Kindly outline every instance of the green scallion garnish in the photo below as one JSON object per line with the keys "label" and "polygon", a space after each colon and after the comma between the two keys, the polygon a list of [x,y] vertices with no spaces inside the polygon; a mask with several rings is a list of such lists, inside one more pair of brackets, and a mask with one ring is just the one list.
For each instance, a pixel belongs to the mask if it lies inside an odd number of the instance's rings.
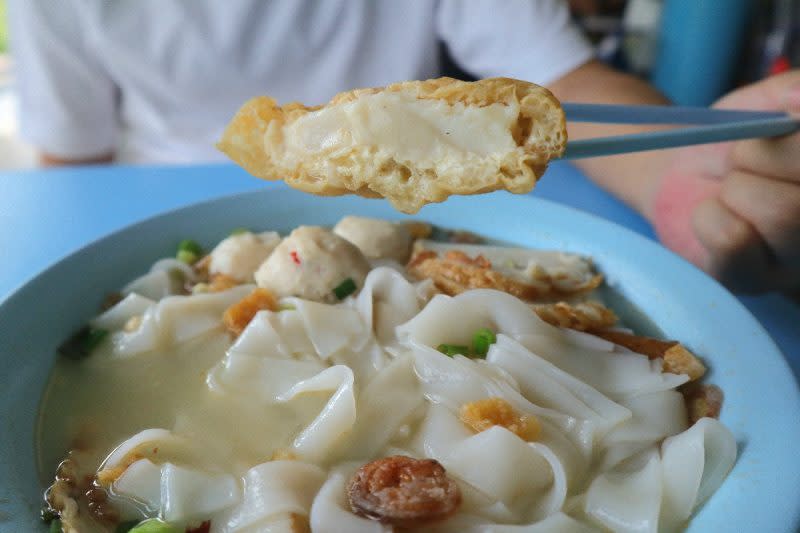
{"label": "green scallion garnish", "polygon": [[178,251],[184,250],[192,252],[198,255],[202,255],[203,251],[201,246],[195,241],[190,239],[185,239],[180,242],[178,246]]}
{"label": "green scallion garnish", "polygon": [[198,260],[200,256],[191,251],[185,250],[179,250],[176,255],[176,257],[178,260],[190,265],[194,264]]}
{"label": "green scallion garnish", "polygon": [[141,522],[137,520],[133,520],[129,521],[122,522],[115,527],[114,533],[128,533]]}
{"label": "green scallion garnish", "polygon": [[142,521],[131,529],[130,529],[128,533],[180,533],[184,530],[158,519],[153,518]]}
{"label": "green scallion garnish", "polygon": [[196,241],[189,239],[185,239],[180,242],[177,249],[176,258],[181,261],[188,264],[192,264],[198,260],[203,254],[203,249]]}
{"label": "green scallion garnish", "polygon": [[79,330],[65,341],[58,349],[58,353],[63,356],[75,360],[82,359],[90,355],[101,343],[110,334],[107,330],[85,326]]}
{"label": "green scallion garnish", "polygon": [[54,519],[54,520],[50,522],[49,529],[49,533],[62,533],[63,530],[61,520],[59,519]]}
{"label": "green scallion garnish", "polygon": [[90,328],[84,343],[84,348],[88,355],[108,336],[109,332],[104,329],[100,329]]}
{"label": "green scallion garnish", "polygon": [[464,355],[469,355],[469,347],[464,345],[444,344],[440,344],[437,348],[437,350],[446,355],[451,357],[457,354]]}
{"label": "green scallion garnish", "polygon": [[347,278],[339,285],[333,289],[333,292],[337,298],[337,299],[342,300],[356,291],[357,288],[355,283],[352,278]]}
{"label": "green scallion garnish", "polygon": [[494,332],[487,328],[480,328],[473,334],[472,343],[472,352],[475,357],[484,357],[487,355],[490,345],[496,343],[496,336]]}

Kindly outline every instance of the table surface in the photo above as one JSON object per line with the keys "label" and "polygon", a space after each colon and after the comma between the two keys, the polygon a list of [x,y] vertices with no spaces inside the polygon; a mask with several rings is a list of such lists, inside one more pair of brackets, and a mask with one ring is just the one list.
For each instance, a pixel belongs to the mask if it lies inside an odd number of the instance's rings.
{"label": "table surface", "polygon": [[[283,185],[267,183],[254,178],[232,164],[177,167],[119,166],[76,168],[0,173],[0,248],[3,260],[0,264],[0,304],[16,289],[54,262],[98,238],[134,222],[164,211],[223,195]],[[577,169],[565,162],[556,162],[534,192],[536,196],[555,201],[598,215],[653,239],[653,231],[647,222],[626,206],[588,181]],[[796,376],[800,376],[800,305],[779,294],[744,296],[739,298],[768,331],[786,356]]]}

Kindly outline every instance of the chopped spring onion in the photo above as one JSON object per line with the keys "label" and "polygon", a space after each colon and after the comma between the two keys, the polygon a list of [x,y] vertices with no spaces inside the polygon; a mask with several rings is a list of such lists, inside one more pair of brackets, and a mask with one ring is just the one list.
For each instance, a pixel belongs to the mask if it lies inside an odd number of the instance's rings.
{"label": "chopped spring onion", "polygon": [[190,265],[195,263],[199,258],[200,256],[190,251],[186,250],[179,250],[176,255],[176,257],[178,260]]}
{"label": "chopped spring onion", "polygon": [[50,522],[49,529],[49,533],[62,533],[63,530],[61,520],[59,519],[55,519]]}
{"label": "chopped spring onion", "polygon": [[356,291],[357,288],[355,283],[352,278],[347,278],[339,285],[333,289],[333,292],[337,298],[337,299],[342,300]]}
{"label": "chopped spring onion", "polygon": [[296,310],[296,306],[295,306],[291,304],[279,304],[278,309],[278,311],[291,311]]}
{"label": "chopped spring onion", "polygon": [[177,249],[176,258],[179,260],[188,264],[192,264],[198,260],[203,254],[202,248],[196,241],[189,239],[185,239],[180,242]]}
{"label": "chopped spring onion", "polygon": [[168,523],[158,519],[148,519],[141,522],[128,531],[131,533],[182,533],[182,530]]}
{"label": "chopped spring onion", "polygon": [[451,357],[457,354],[464,355],[469,355],[469,348],[463,345],[445,344],[441,344],[436,348],[440,352]]}
{"label": "chopped spring onion", "polygon": [[247,228],[241,227],[237,227],[239,228],[235,228],[230,232],[230,236],[234,236],[250,232]]}
{"label": "chopped spring onion", "polygon": [[190,239],[185,239],[180,242],[178,246],[178,251],[183,250],[189,251],[194,253],[198,255],[202,255],[203,251],[201,246],[195,241]]}
{"label": "chopped spring onion", "polygon": [[495,333],[487,328],[480,328],[473,334],[472,343],[472,352],[477,357],[485,357],[488,352],[490,345],[495,343],[497,339]]}
{"label": "chopped spring onion", "polygon": [[135,527],[139,524],[139,520],[128,521],[122,522],[115,527],[114,533],[128,533]]}
{"label": "chopped spring onion", "polygon": [[101,343],[110,334],[107,330],[85,326],[79,330],[65,341],[58,349],[58,353],[63,356],[71,359],[78,360],[89,356]]}

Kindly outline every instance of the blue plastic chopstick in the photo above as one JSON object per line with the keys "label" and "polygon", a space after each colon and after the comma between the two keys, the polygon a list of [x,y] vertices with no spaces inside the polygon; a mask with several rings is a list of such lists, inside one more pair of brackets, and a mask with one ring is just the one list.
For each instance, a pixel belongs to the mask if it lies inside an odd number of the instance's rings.
{"label": "blue plastic chopstick", "polygon": [[615,136],[569,141],[563,159],[572,159],[612,155],[633,152],[752,138],[780,136],[800,130],[800,121],[782,112],[745,111],[673,106],[637,106],[563,103],[567,121],[623,124],[692,125],[688,127]]}

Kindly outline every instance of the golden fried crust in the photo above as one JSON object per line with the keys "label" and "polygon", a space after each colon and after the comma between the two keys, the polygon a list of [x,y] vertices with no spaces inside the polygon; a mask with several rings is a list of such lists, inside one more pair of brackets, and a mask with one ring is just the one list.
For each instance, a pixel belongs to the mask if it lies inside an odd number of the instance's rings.
{"label": "golden fried crust", "polygon": [[538,419],[532,415],[518,413],[506,400],[498,397],[490,397],[461,405],[459,417],[462,422],[476,432],[481,432],[496,426],[504,427],[526,441],[535,441],[539,436],[541,429]]}
{"label": "golden fried crust", "polygon": [[500,167],[483,175],[464,176],[463,169],[454,168],[448,175],[437,175],[430,169],[420,168],[413,163],[397,161],[392,158],[376,160],[376,147],[356,146],[346,153],[337,152],[336,159],[322,171],[318,159],[325,156],[311,154],[293,168],[286,168],[269,155],[282,147],[282,134],[274,134],[304,115],[317,110],[324,106],[308,107],[296,102],[280,107],[273,98],[264,96],[251,99],[236,114],[224,132],[218,148],[253,175],[268,180],[284,180],[292,187],[315,194],[330,196],[351,193],[367,197],[386,197],[401,211],[413,213],[426,203],[441,202],[452,194],[475,194],[503,189],[516,193],[527,193],[544,172],[549,161],[563,154],[567,137],[564,113],[558,101],[547,89],[531,83],[507,78],[494,78],[465,83],[448,77],[422,81],[406,81],[382,88],[362,89],[337,94],[326,106],[332,106],[352,102],[362,96],[383,92],[401,92],[416,98],[444,101],[450,105],[461,104],[476,107],[483,107],[498,103],[519,105],[518,116],[509,133],[518,147],[503,159]]}
{"label": "golden fried crust", "polygon": [[266,289],[262,288],[256,288],[249,294],[239,301],[231,305],[223,314],[223,322],[230,333],[235,336],[240,335],[257,313],[262,310],[269,310],[274,311],[278,308],[276,299],[272,293]]}
{"label": "golden fried crust", "polygon": [[595,332],[610,328],[617,322],[617,317],[613,311],[599,302],[590,301],[571,304],[564,302],[560,302],[549,304],[535,304],[531,306],[540,318],[551,325],[589,332]]}
{"label": "golden fried crust", "polygon": [[556,287],[546,273],[542,273],[541,279],[537,279],[537,285],[525,283],[492,269],[491,262],[481,255],[471,258],[463,252],[458,250],[447,251],[442,258],[434,251],[417,248],[408,263],[407,270],[411,275],[421,279],[431,279],[437,288],[444,293],[452,296],[471,289],[488,288],[503,291],[526,301],[534,301],[541,298],[571,294],[576,294],[591,291],[602,283],[602,276],[598,275],[591,278],[584,284],[568,292]]}
{"label": "golden fried crust", "polygon": [[705,374],[706,369],[700,359],[676,341],[664,341],[652,338],[614,331],[601,331],[594,334],[614,343],[625,347],[633,351],[647,356],[651,359],[663,358],[663,371],[675,374],[687,374],[692,381],[698,379]]}

